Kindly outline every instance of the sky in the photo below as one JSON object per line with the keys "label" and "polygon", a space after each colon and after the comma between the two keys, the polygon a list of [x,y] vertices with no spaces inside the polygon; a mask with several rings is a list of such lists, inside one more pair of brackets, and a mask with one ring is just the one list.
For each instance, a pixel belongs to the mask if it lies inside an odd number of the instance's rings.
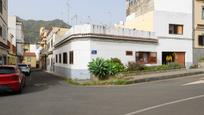
{"label": "sky", "polygon": [[71,24],[71,25],[87,23],[102,24],[112,24],[117,23],[120,21],[124,21],[125,13],[125,0],[9,0],[9,15],[13,16],[14,15],[18,16],[24,19],[45,20],[62,19],[67,23]]}

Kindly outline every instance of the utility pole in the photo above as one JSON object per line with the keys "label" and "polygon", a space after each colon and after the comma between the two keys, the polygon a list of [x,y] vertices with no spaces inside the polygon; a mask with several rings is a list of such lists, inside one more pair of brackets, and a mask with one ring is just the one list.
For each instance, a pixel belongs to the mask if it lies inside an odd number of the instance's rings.
{"label": "utility pole", "polygon": [[70,24],[70,0],[67,0],[67,4],[66,2],[67,8],[67,16],[68,20],[67,18],[67,23]]}
{"label": "utility pole", "polygon": [[[72,23],[75,19],[75,25],[79,24],[78,23],[78,15],[76,13],[71,19]],[[74,23],[73,24],[74,26]]]}

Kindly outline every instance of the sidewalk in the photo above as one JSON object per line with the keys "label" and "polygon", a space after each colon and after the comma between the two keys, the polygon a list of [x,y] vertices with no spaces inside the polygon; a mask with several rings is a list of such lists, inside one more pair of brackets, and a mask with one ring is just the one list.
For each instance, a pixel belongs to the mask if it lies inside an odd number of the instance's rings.
{"label": "sidewalk", "polygon": [[182,77],[192,76],[193,75],[204,74],[204,68],[201,68],[197,69],[188,69],[173,71],[161,73],[156,73],[146,74],[133,76],[133,79],[129,80],[128,83],[129,84],[144,82],[146,82],[160,80],[175,78]]}

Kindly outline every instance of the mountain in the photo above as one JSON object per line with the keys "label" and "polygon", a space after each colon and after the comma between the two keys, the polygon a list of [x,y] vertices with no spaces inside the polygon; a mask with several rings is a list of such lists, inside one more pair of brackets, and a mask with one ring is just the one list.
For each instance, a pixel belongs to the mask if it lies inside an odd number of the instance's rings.
{"label": "mountain", "polygon": [[58,19],[50,21],[38,20],[27,20],[21,19],[19,17],[19,21],[20,20],[23,22],[24,27],[23,32],[24,30],[24,34],[25,42],[28,43],[37,43],[39,40],[39,32],[41,27],[49,28],[54,27],[63,27],[70,28],[71,26],[67,24],[63,21]]}

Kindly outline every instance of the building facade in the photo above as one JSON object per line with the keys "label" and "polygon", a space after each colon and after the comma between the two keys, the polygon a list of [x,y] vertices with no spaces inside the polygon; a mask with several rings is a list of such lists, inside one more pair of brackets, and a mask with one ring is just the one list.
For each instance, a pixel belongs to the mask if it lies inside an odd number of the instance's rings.
{"label": "building facade", "polygon": [[12,34],[13,36],[13,43],[17,50],[16,51],[17,59],[17,63],[22,63],[23,59],[24,51],[24,37],[23,28],[23,24],[22,22],[18,17],[14,16],[9,16],[8,19],[8,30],[9,34]]}
{"label": "building facade", "polygon": [[202,0],[194,0],[194,63],[196,64],[198,63],[200,59],[204,57],[204,1]]}
{"label": "building facade", "polygon": [[187,67],[191,66],[193,61],[193,40],[192,36],[193,30],[192,31],[193,25],[192,26],[193,19],[193,15],[192,11],[193,7],[193,0],[126,0],[127,10],[127,17],[124,26],[126,28],[155,32],[156,36],[159,40],[159,47],[157,48],[157,52],[160,59],[159,63],[161,64],[165,64],[166,62],[166,57],[168,56],[172,56],[174,61],[181,63]]}
{"label": "building facade", "polygon": [[40,52],[39,61],[39,65],[41,69],[46,70],[47,66],[46,68],[47,62],[46,63],[47,60],[47,52],[48,54],[47,47],[47,37],[49,33],[49,30],[44,27],[41,27],[40,30],[39,34],[40,32]]}
{"label": "building facade", "polygon": [[33,52],[25,52],[24,55],[23,62],[21,62],[28,65],[32,68],[36,68],[37,63],[35,62],[37,62],[36,58],[36,54]]}
{"label": "building facade", "polygon": [[46,62],[46,70],[50,72],[54,72],[54,62],[55,64],[54,60],[55,56],[53,55],[54,45],[55,42],[57,40],[55,39],[62,38],[64,35],[68,30],[67,28],[53,27],[49,30],[49,33],[46,39],[47,39],[47,45],[46,43],[48,52],[46,58],[46,60],[47,64]]}
{"label": "building facade", "polygon": [[8,0],[0,0],[0,65],[3,64],[7,64],[8,60],[7,58],[8,52],[7,40],[8,38],[8,17],[7,19],[8,15]]}
{"label": "building facade", "polygon": [[8,63],[6,64],[11,65],[16,65],[16,60],[17,62],[16,55],[16,49],[14,41],[14,36],[11,34],[9,34],[8,38],[8,42],[7,42],[9,49],[7,57],[8,55]]}
{"label": "building facade", "polygon": [[119,58],[123,64],[127,65],[130,61],[143,61],[144,64],[151,65],[158,65],[159,59],[157,56],[157,49],[159,41],[155,36],[155,33],[151,32],[120,28],[113,28],[115,27],[110,28],[105,26],[85,24],[86,25],[80,25],[72,27],[65,35],[63,38],[57,39],[54,45],[53,56],[54,54],[54,73],[64,77],[68,77],[74,79],[90,79],[91,76],[88,70],[88,63],[93,59],[98,57],[106,59],[115,58]]}

